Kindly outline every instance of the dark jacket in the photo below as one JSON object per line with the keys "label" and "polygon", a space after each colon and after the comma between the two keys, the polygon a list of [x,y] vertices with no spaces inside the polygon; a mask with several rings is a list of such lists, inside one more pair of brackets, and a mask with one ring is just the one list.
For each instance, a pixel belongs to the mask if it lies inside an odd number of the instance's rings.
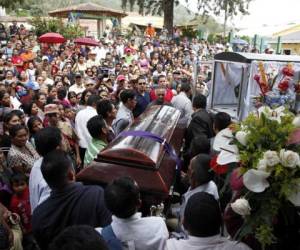
{"label": "dark jacket", "polygon": [[88,225],[94,227],[103,227],[109,225],[111,222],[111,215],[104,203],[104,192],[102,188],[98,186],[85,186],[80,183],[71,183],[62,190],[56,191],[52,191],[49,198],[39,205],[34,211],[32,218],[32,229],[38,243],[42,250],[47,249],[48,245],[53,239],[56,236],[64,229],[69,226],[76,225]]}
{"label": "dark jacket", "polygon": [[206,135],[208,139],[209,138],[212,138],[214,136],[213,127],[213,121],[212,117],[206,110],[202,109],[198,111],[197,111],[192,114],[192,119],[186,131],[185,138],[185,146],[184,150],[185,152],[189,151],[191,144],[193,139],[200,135]]}
{"label": "dark jacket", "polygon": [[139,94],[141,93],[136,92],[137,103],[134,110],[133,111],[133,115],[135,118],[142,114],[145,110],[149,104],[150,102],[150,96],[148,92],[147,93],[146,91],[144,95]]}
{"label": "dark jacket", "polygon": [[212,117],[206,110],[202,109],[192,114],[192,119],[187,129],[186,139],[190,140],[189,141],[198,135],[203,134],[207,136],[207,138],[211,138],[214,136],[213,127],[213,121]]}

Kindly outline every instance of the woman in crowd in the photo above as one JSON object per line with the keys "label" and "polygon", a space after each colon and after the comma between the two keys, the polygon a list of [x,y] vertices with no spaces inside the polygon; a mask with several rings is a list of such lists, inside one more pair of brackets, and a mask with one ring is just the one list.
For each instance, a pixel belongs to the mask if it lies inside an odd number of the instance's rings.
{"label": "woman in crowd", "polygon": [[148,59],[146,58],[146,54],[143,52],[140,53],[140,58],[138,62],[139,67],[141,72],[146,73],[148,73],[150,66]]}
{"label": "woman in crowd", "polygon": [[13,109],[13,104],[12,106],[11,99],[9,93],[5,90],[1,90],[0,93],[0,107],[2,108],[6,108]]}
{"label": "woman in crowd", "polygon": [[21,72],[18,79],[18,83],[24,86],[28,83],[29,79],[28,76],[25,71],[21,71]]}
{"label": "woman in crowd", "polygon": [[78,100],[75,92],[74,91],[70,91],[68,94],[68,100],[70,104],[70,105],[73,109],[78,110],[79,108]]}
{"label": "woman in crowd", "polygon": [[25,124],[27,124],[28,121],[30,117],[35,116],[37,116],[39,112],[39,109],[36,103],[32,101],[31,102],[23,104],[21,107],[23,110],[26,116]]}
{"label": "woman in crowd", "polygon": [[27,123],[27,125],[29,132],[29,140],[31,144],[35,147],[35,138],[34,138],[36,134],[39,130],[43,128],[43,123],[41,119],[37,116],[34,116],[30,117]]}
{"label": "woman in crowd", "polygon": [[93,94],[93,91],[89,90],[85,90],[84,92],[83,90],[81,97],[79,105],[80,105],[79,110],[81,110],[85,108],[86,106],[87,101],[89,97]]}
{"label": "woman in crowd", "polygon": [[47,103],[50,103],[54,101],[55,100],[57,100],[57,88],[54,86],[49,85],[48,88],[48,94]]}
{"label": "woman in crowd", "polygon": [[7,159],[8,165],[14,172],[18,172],[23,173],[28,175],[34,163],[39,157],[38,153],[35,150],[32,145],[28,142],[29,136],[27,127],[22,125],[13,125],[9,130],[9,134],[11,138],[11,147],[8,153]]}

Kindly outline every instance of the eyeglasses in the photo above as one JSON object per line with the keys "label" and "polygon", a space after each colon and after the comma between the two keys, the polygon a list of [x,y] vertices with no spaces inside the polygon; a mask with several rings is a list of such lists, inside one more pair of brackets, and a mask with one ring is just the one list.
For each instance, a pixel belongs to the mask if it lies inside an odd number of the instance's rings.
{"label": "eyeglasses", "polygon": [[146,82],[140,82],[137,84],[142,85],[146,85]]}

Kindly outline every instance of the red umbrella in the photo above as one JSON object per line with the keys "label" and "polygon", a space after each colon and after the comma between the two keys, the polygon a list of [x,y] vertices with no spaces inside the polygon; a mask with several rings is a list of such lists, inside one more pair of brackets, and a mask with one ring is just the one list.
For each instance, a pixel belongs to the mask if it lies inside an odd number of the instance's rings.
{"label": "red umbrella", "polygon": [[58,33],[54,33],[51,32],[47,33],[46,33],[39,37],[39,42],[44,43],[64,43],[66,40],[63,36]]}
{"label": "red umbrella", "polygon": [[74,41],[74,43],[81,45],[96,46],[100,45],[99,44],[96,40],[91,38],[85,37],[81,38],[76,38]]}

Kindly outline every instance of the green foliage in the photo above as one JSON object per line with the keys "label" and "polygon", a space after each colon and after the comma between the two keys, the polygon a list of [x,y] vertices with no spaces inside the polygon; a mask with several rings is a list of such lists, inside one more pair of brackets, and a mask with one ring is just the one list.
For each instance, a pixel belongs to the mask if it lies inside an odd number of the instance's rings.
{"label": "green foliage", "polygon": [[48,32],[48,27],[46,19],[42,19],[42,18],[38,16],[39,17],[34,17],[31,21],[31,25],[33,26],[35,31],[37,35],[38,36],[39,36],[47,32]]}
{"label": "green foliage", "polygon": [[0,0],[0,6],[6,8],[13,8],[18,4],[23,2],[25,0]]}
{"label": "green foliage", "polygon": [[78,37],[82,37],[84,34],[84,32],[82,28],[78,25],[73,25],[67,24],[62,27],[61,31],[60,31],[63,36],[67,39],[73,39]]}
{"label": "green foliage", "polygon": [[197,37],[197,30],[192,29],[194,28],[188,27],[186,27],[182,29],[182,36],[184,37],[193,38]]}
{"label": "green foliage", "polygon": [[225,41],[225,40],[222,35],[213,33],[209,34],[207,39],[210,44],[221,43],[223,44]]}
{"label": "green foliage", "polygon": [[48,19],[42,18],[38,16],[39,17],[34,17],[31,22],[32,26],[33,26],[36,33],[39,36],[48,32],[56,32],[61,34],[62,35],[67,39],[72,39],[83,36],[84,35],[84,31],[83,30],[78,24],[74,25],[66,24],[60,19],[52,18],[53,19]]}
{"label": "green foliage", "polygon": [[207,31],[210,33],[220,33],[222,30],[222,28],[220,24],[212,17],[203,18],[203,16],[198,16],[197,18],[191,21],[192,22],[196,21],[197,23],[198,28],[202,30]]}
{"label": "green foliage", "polygon": [[[138,8],[138,10],[140,14],[145,15],[150,15],[148,14],[157,15],[162,15],[163,11],[164,0],[152,0],[148,1],[142,0],[122,0],[122,8],[125,9],[128,7],[129,7],[131,11],[133,11],[135,4]],[[177,3],[178,5],[178,1],[170,0],[168,1],[173,1]]]}
{"label": "green foliage", "polygon": [[263,242],[262,247],[262,249],[266,249],[264,248],[268,245],[270,245],[275,242],[275,236],[273,234],[273,228],[266,224],[261,224],[256,230],[255,236],[258,240],[259,242]]}
{"label": "green foliage", "polygon": [[246,41],[247,41],[250,45],[252,40],[251,37],[244,35],[239,38]]}
{"label": "green foliage", "polygon": [[240,12],[243,16],[244,15],[248,14],[249,3],[253,0],[212,0],[214,1],[208,0],[198,0],[198,10],[203,10],[206,14],[210,10],[211,10],[217,15],[223,14],[221,13],[223,12],[227,12],[228,17],[232,17],[238,15]]}
{"label": "green foliage", "polygon": [[[244,15],[249,13],[247,11],[249,4],[252,0],[197,0],[197,11],[205,16],[212,11],[214,14],[219,15],[224,11],[226,11],[229,17],[235,16],[240,13]],[[125,9],[129,6],[132,12],[135,5],[138,6],[138,9],[141,14],[150,14],[148,13],[157,14],[161,14],[163,11],[163,7],[165,0],[122,0],[122,8]],[[174,1],[176,5],[180,1],[168,0],[166,1]],[[187,4],[190,0],[186,0]]]}
{"label": "green foliage", "polygon": [[7,9],[6,10],[8,14],[19,16],[39,16],[47,14],[47,10],[42,8],[44,7],[40,1],[41,0],[22,0],[21,2],[17,2],[11,7]]}
{"label": "green foliage", "polygon": [[28,10],[21,9],[17,9],[16,12],[16,16],[21,17],[25,17],[30,15]]}

